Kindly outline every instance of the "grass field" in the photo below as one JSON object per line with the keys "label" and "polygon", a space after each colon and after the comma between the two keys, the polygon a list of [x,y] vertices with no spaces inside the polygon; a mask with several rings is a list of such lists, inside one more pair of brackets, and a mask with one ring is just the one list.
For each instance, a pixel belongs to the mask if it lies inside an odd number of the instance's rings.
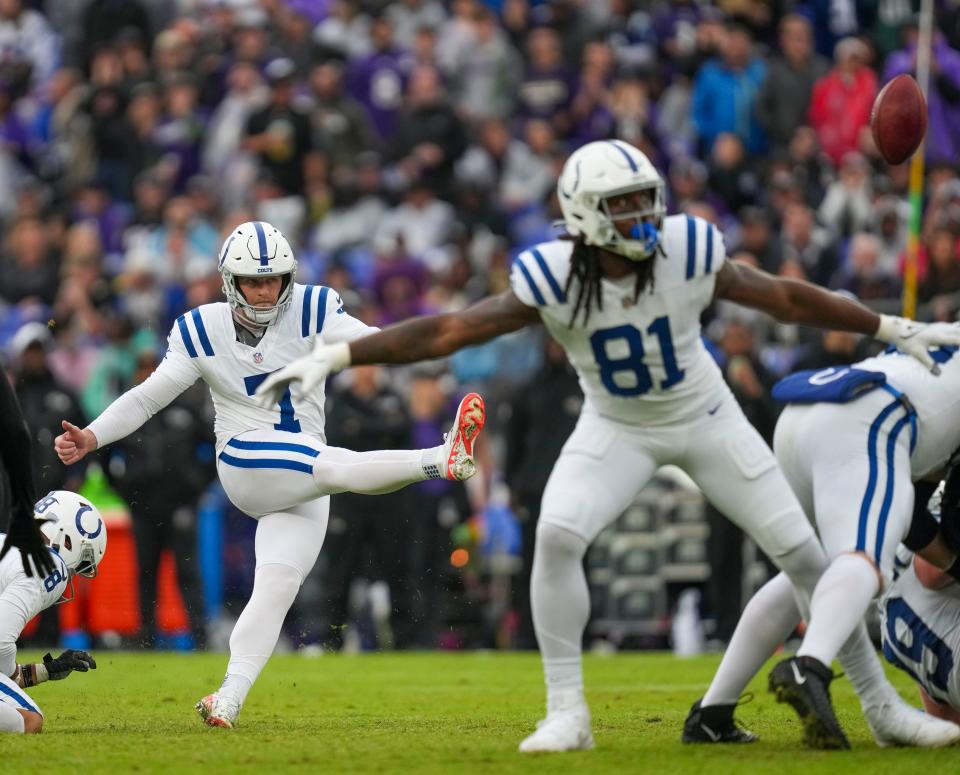
{"label": "grass field", "polygon": [[[596,751],[561,755],[520,756],[515,747],[541,717],[543,698],[539,661],[535,654],[458,653],[304,657],[282,656],[273,658],[250,695],[238,728],[232,731],[202,727],[192,708],[194,702],[217,685],[226,661],[223,655],[100,652],[97,671],[32,689],[32,696],[46,712],[45,732],[38,736],[0,736],[0,770],[4,775],[45,771],[263,773],[297,772],[508,773],[521,772],[720,773],[821,773],[860,770],[871,773],[956,772],[960,767],[957,749],[930,751],[879,749],[873,744],[847,680],[833,684],[838,714],[852,741],[852,752],[816,752],[802,749],[794,715],[765,692],[765,678],[754,681],[755,700],[740,709],[739,716],[762,740],[750,746],[684,746],[679,743],[680,728],[692,701],[702,694],[720,658],[714,656],[683,660],[664,654],[634,654],[586,659],[587,694],[593,711]],[[890,673],[897,687],[915,704],[917,697],[907,678]],[[38,656],[21,653],[21,662]]]}

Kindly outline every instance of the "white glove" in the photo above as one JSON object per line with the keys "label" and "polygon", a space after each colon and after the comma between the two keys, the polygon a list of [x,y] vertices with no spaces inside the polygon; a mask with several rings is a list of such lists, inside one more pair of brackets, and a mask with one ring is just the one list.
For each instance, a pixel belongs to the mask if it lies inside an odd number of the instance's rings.
{"label": "white glove", "polygon": [[255,395],[260,404],[268,407],[279,401],[283,393],[292,382],[299,382],[301,395],[310,393],[323,384],[328,375],[339,371],[349,366],[351,361],[350,347],[346,342],[330,345],[318,343],[311,354],[301,357],[269,376],[256,390]]}
{"label": "white glove", "polygon": [[935,375],[941,374],[939,366],[931,355],[928,349],[943,346],[960,346],[960,324],[937,323],[929,324],[922,323],[896,316],[880,315],[880,324],[874,336],[878,340],[891,344],[904,353],[908,354],[920,361]]}

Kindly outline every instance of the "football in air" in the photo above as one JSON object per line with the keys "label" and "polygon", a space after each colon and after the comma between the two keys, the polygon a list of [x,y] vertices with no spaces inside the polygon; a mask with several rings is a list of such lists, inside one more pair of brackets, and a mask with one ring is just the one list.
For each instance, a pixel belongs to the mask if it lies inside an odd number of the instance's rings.
{"label": "football in air", "polygon": [[873,138],[879,152],[886,162],[892,165],[903,163],[915,152],[923,140],[927,127],[927,108],[924,96],[916,80],[910,75],[902,74],[890,81],[878,94],[873,105],[871,117],[871,126]]}

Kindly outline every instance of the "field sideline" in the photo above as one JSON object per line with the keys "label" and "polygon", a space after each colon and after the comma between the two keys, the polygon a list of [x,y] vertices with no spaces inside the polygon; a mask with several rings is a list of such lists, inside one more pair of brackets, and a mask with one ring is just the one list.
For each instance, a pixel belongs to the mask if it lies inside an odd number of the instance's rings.
{"label": "field sideline", "polygon": [[[667,654],[646,653],[586,658],[587,691],[594,716],[595,751],[553,756],[520,756],[515,747],[541,717],[543,697],[539,660],[534,653],[377,654],[349,657],[329,655],[314,659],[287,655],[273,658],[251,694],[236,731],[203,728],[191,705],[217,684],[227,659],[222,654],[98,653],[98,671],[33,688],[32,695],[46,713],[46,728],[41,736],[0,736],[0,768],[5,774],[84,769],[96,772],[300,772],[507,773],[519,772],[782,773],[828,773],[860,767],[872,774],[955,770],[958,751],[879,750],[873,743],[847,680],[834,682],[838,715],[850,736],[853,752],[813,752],[801,748],[794,715],[765,692],[765,677],[754,682],[755,700],[739,710],[748,727],[762,736],[760,743],[744,747],[681,746],[678,735],[690,704],[702,693],[720,658],[714,655],[681,661]],[[908,678],[889,672],[896,686],[915,705],[918,699]],[[38,654],[23,653],[20,661],[34,660]]]}

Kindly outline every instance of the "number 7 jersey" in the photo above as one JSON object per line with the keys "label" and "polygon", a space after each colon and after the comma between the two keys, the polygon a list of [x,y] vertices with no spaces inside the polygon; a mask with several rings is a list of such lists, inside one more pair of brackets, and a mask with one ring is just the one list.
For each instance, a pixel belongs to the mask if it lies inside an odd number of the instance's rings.
{"label": "number 7 jersey", "polygon": [[537,308],[548,331],[564,348],[578,374],[588,407],[604,416],[635,425],[665,425],[689,420],[711,409],[730,393],[717,366],[701,341],[700,313],[712,302],[716,274],[727,257],[719,230],[704,220],[679,214],[665,218],[661,235],[665,256],[657,254],[648,260],[655,261],[652,285],[634,302],[635,277],[631,275],[621,280],[601,279],[602,309],[598,309],[595,299],[586,326],[581,313],[572,328],[570,322],[580,286],[574,281],[568,294],[564,291],[571,268],[573,242],[562,240],[541,244],[518,255],[511,270],[511,288],[523,303]]}
{"label": "number 7 jersey", "polygon": [[291,304],[267,330],[260,342],[253,346],[238,342],[231,309],[227,303],[207,304],[181,315],[172,326],[167,354],[150,381],[157,377],[166,377],[176,382],[180,393],[200,377],[208,384],[214,402],[216,443],[218,454],[231,438],[246,431],[268,429],[308,433],[324,443],[324,392],[320,391],[305,395],[287,390],[278,402],[268,407],[261,406],[252,395],[269,374],[310,353],[317,338],[327,343],[350,341],[378,331],[345,313],[339,294],[330,287],[295,285]]}

